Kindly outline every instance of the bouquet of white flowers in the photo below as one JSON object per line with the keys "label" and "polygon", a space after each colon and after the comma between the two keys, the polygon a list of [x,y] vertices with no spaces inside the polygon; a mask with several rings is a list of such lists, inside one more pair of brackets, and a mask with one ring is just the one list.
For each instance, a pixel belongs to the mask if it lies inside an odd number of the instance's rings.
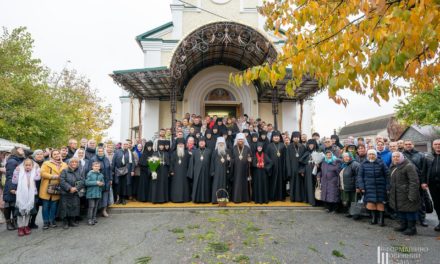
{"label": "bouquet of white flowers", "polygon": [[317,173],[318,165],[324,160],[325,156],[322,152],[319,152],[315,151],[311,154],[312,162],[314,163],[314,167],[312,173],[313,175],[317,175]]}
{"label": "bouquet of white flowers", "polygon": [[148,166],[150,170],[152,173],[152,180],[156,180],[157,178],[157,170],[160,165],[160,158],[155,156],[153,156],[148,159]]}

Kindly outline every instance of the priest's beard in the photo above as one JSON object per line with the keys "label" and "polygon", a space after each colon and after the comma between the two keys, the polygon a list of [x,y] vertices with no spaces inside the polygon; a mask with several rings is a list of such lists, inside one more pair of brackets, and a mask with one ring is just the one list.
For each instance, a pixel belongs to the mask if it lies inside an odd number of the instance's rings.
{"label": "priest's beard", "polygon": [[224,155],[226,154],[226,146],[218,146],[217,150],[218,154],[223,156]]}
{"label": "priest's beard", "polygon": [[184,150],[184,147],[177,147],[177,155],[179,158],[183,158],[185,153],[184,152],[185,148]]}

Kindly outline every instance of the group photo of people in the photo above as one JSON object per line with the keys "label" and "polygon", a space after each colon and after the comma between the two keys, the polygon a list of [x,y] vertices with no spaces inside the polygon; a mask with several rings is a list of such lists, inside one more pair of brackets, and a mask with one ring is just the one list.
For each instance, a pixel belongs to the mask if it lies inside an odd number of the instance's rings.
{"label": "group photo of people", "polygon": [[[7,230],[18,230],[18,236],[30,235],[32,229],[40,228],[36,223],[37,215],[41,210],[44,230],[55,228],[60,224],[66,229],[78,226],[82,220],[89,226],[96,225],[98,216],[109,217],[109,206],[116,204],[123,206],[132,201],[160,204],[165,203],[198,203],[215,204],[226,199],[233,203],[244,203],[267,204],[274,201],[306,203],[312,206],[322,206],[330,214],[340,213],[358,219],[362,214],[353,209],[364,210],[372,225],[385,226],[385,217],[400,222],[395,231],[414,236],[417,232],[416,225],[427,226],[426,213],[440,212],[440,139],[433,141],[431,153],[423,153],[416,150],[411,140],[393,141],[379,135],[375,137],[349,137],[342,142],[337,135],[322,136],[316,132],[310,135],[295,131],[279,131],[263,120],[250,118],[246,115],[238,118],[210,116],[203,117],[188,113],[180,120],[175,120],[174,128],[162,129],[151,139],[125,140],[119,143],[107,141],[98,143],[93,139],[69,139],[66,146],[32,150],[17,147],[1,155],[1,209]],[[440,224],[434,230],[440,231]]]}

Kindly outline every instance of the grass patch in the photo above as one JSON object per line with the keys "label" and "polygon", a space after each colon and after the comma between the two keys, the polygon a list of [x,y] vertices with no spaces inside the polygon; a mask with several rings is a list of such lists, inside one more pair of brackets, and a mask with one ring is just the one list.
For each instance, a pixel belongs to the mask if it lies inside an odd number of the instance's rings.
{"label": "grass patch", "polygon": [[333,250],[332,253],[333,256],[346,259],[345,255],[341,252],[337,250]]}
{"label": "grass patch", "polygon": [[140,257],[136,259],[135,260],[135,264],[146,264],[151,263],[149,262],[153,259],[152,258],[151,256],[143,256],[145,257]]}
{"label": "grass patch", "polygon": [[192,256],[192,258],[196,259],[200,259],[201,255],[200,257],[200,254],[194,253]]}
{"label": "grass patch", "polygon": [[343,241],[339,241],[339,245],[343,247],[344,245],[345,247],[345,243]]}
{"label": "grass patch", "polygon": [[181,228],[174,228],[168,231],[171,231],[169,232],[176,233],[184,233],[184,230]]}
{"label": "grass patch", "polygon": [[227,243],[221,242],[209,242],[208,245],[207,250],[216,253],[224,253],[229,251],[229,245]]}
{"label": "grass patch", "polygon": [[242,264],[246,264],[250,263],[250,258],[248,256],[244,255],[239,255],[235,257],[232,258],[233,262]]}
{"label": "grass patch", "polygon": [[229,215],[230,214],[230,210],[226,209],[222,209],[218,211],[218,214],[225,215]]}
{"label": "grass patch", "polygon": [[310,245],[308,248],[310,251],[315,252],[317,253],[318,251],[315,246]]}
{"label": "grass patch", "polygon": [[197,237],[199,240],[208,241],[213,239],[215,235],[214,231],[208,230],[210,231],[208,231],[204,234],[198,234]]}
{"label": "grass patch", "polygon": [[245,230],[248,232],[256,232],[261,231],[261,228],[255,226],[253,222],[252,222],[248,223],[248,224]]}
{"label": "grass patch", "polygon": [[222,219],[214,217],[209,217],[207,218],[208,222],[214,223],[217,222],[221,222],[222,220]]}
{"label": "grass patch", "polygon": [[184,242],[185,238],[186,237],[182,234],[179,234],[177,237],[177,243],[181,243]]}
{"label": "grass patch", "polygon": [[199,229],[200,227],[200,225],[196,224],[194,225],[188,225],[187,228],[190,229]]}

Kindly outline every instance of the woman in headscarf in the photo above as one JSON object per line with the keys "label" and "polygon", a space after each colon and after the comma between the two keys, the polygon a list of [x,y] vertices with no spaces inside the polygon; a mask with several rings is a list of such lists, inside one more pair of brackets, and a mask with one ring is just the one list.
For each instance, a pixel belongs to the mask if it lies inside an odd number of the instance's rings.
{"label": "woman in headscarf", "polygon": [[35,211],[37,199],[35,198],[37,194],[36,181],[40,180],[40,168],[35,162],[30,159],[25,159],[22,164],[18,166],[14,172],[12,180],[13,184],[17,184],[16,195],[16,213],[18,217],[18,236],[30,235],[31,231],[30,227],[28,226],[31,214],[35,214]]}
{"label": "woman in headscarf", "polygon": [[[86,176],[88,172],[91,168],[91,163],[89,159],[86,159],[85,154],[85,150],[81,148],[77,149],[73,157],[77,158],[79,163],[78,166],[78,168],[82,177],[85,179]],[[93,156],[92,157],[93,159]]]}
{"label": "woman in headscarf", "polygon": [[309,205],[315,206],[316,204],[315,195],[314,195],[316,183],[316,179],[320,164],[320,160],[319,162],[313,159],[313,155],[320,155],[325,156],[320,152],[318,154],[318,146],[316,140],[312,139],[309,139],[306,144],[306,149],[299,161],[301,163],[300,172],[300,176],[304,177],[305,187],[305,202],[311,204]]}
{"label": "woman in headscarf", "polygon": [[390,192],[389,199],[390,205],[397,213],[401,225],[393,230],[395,230],[409,236],[417,234],[416,226],[416,222],[418,218],[418,212],[420,205],[419,178],[415,166],[405,158],[401,152],[397,151],[392,153],[392,164],[390,169],[391,173],[390,178]]}
{"label": "woman in headscarf", "polygon": [[318,174],[318,179],[321,183],[321,201],[326,203],[327,212],[332,213],[336,211],[338,203],[340,202],[339,186],[340,184],[339,174],[341,169],[340,166],[340,162],[333,154],[330,150],[326,150],[324,161],[323,161],[321,166],[321,170]]}
{"label": "woman in headscarf", "polygon": [[73,158],[69,160],[67,169],[63,170],[60,176],[60,187],[61,191],[60,210],[60,216],[63,220],[63,228],[67,229],[70,227],[74,227],[78,226],[74,219],[80,215],[80,201],[79,192],[84,186],[84,179],[81,174],[78,168],[79,164],[79,160],[77,158]]}
{"label": "woman in headscarf", "polygon": [[[101,198],[99,202],[98,209],[102,209],[102,217],[109,217],[107,209],[110,205],[110,195],[112,195],[110,191],[112,187],[112,183],[113,177],[112,179],[111,165],[110,161],[105,154],[105,150],[104,146],[99,146],[96,151],[96,155],[90,161],[90,166],[89,171],[92,170],[92,165],[95,161],[100,163],[100,173],[102,173],[104,177],[104,185],[102,189],[102,194]],[[85,179],[87,178],[82,178]]]}
{"label": "woman in headscarf", "polygon": [[146,144],[141,157],[139,161],[140,171],[139,183],[138,185],[137,200],[143,202],[147,202],[151,201],[150,193],[151,177],[151,173],[148,166],[148,160],[153,154],[154,153],[153,148],[153,142],[149,140]]}
{"label": "woman in headscarf", "polygon": [[388,168],[382,160],[377,158],[377,153],[373,148],[367,151],[367,161],[363,162],[359,170],[359,174],[357,178],[358,181],[357,185],[359,189],[364,195],[364,202],[367,202],[366,207],[371,213],[371,225],[378,224],[384,227],[384,206],[387,199],[387,190],[389,190],[389,172]]}
{"label": "woman in headscarf", "polygon": [[266,151],[267,147],[269,143],[269,139],[267,137],[267,131],[263,130],[262,129],[259,133],[259,137],[258,141],[263,143],[263,151]]}
{"label": "woman in headscarf", "polygon": [[355,161],[351,152],[345,152],[342,154],[341,173],[340,171],[341,181],[340,188],[342,192],[341,194],[341,198],[345,211],[347,217],[351,217],[349,210],[351,203],[356,201],[356,181],[360,165],[356,160]]}
{"label": "woman in headscarf", "polygon": [[41,175],[41,182],[39,192],[39,197],[42,201],[43,206],[42,213],[44,225],[43,224],[43,229],[47,229],[50,227],[54,228],[57,227],[55,220],[55,218],[58,206],[58,201],[60,198],[60,194],[49,194],[48,189],[49,183],[55,186],[60,183],[60,176],[62,171],[67,168],[67,164],[62,161],[60,152],[56,149],[53,149],[50,155],[50,160],[43,163],[40,171]]}
{"label": "woman in headscarf", "polygon": [[225,142],[228,149],[232,149],[233,147],[234,142],[234,138],[235,134],[232,129],[228,128],[227,133],[227,137],[225,138]]}
{"label": "woman in headscarf", "polygon": [[224,125],[223,120],[222,118],[218,118],[216,121],[216,123],[218,130],[219,134],[221,134],[222,135],[227,133],[227,127]]}

